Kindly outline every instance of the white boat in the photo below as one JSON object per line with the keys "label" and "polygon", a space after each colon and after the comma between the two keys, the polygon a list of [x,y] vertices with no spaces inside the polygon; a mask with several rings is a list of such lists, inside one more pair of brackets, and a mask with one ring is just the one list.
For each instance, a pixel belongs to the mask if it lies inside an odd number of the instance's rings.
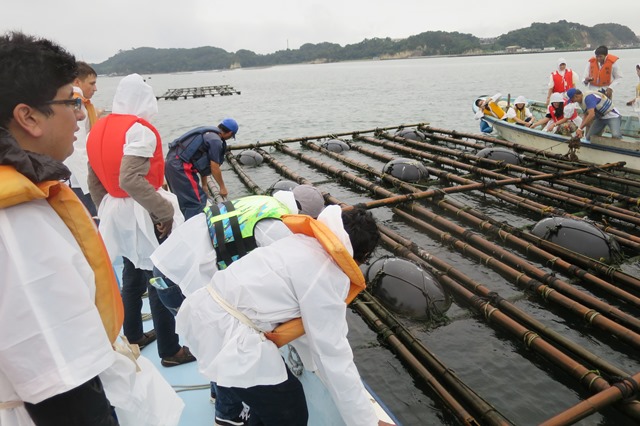
{"label": "white boat", "polygon": [[[583,138],[579,142],[577,154],[580,160],[599,164],[625,161],[628,169],[640,170],[640,122],[637,116],[622,116],[622,126],[623,139],[613,139],[606,132],[601,136],[592,136],[590,142]],[[490,125],[499,137],[508,141],[537,149],[546,152],[563,155],[569,152],[570,137],[540,130],[529,128],[485,115],[482,119]],[[536,120],[542,118],[546,113],[547,107],[543,102],[529,101],[528,106]],[[507,97],[503,97],[496,103],[506,111],[509,103]],[[475,114],[478,110],[475,101],[480,98],[485,100],[486,96],[480,96],[473,100],[472,108]]]}

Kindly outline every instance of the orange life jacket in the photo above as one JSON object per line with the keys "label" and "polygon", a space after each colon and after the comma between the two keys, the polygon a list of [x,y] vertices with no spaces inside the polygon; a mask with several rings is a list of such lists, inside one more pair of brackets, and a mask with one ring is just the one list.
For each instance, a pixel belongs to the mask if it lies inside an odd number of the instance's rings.
{"label": "orange life jacket", "polygon": [[[301,234],[316,238],[337,264],[350,279],[350,288],[345,301],[348,305],[366,286],[365,279],[356,262],[341,242],[325,224],[305,215],[282,215],[282,222],[294,233]],[[279,347],[281,347],[293,340],[301,336],[305,333],[301,318],[296,318],[280,325],[270,332],[264,333],[266,338],[272,341]]]}
{"label": "orange life jacket", "polygon": [[561,75],[557,70],[552,73],[553,82],[554,82],[553,92],[559,93],[563,93],[574,86],[573,81],[573,73],[571,69],[565,69],[564,75]]}
{"label": "orange life jacket", "polygon": [[122,327],[124,315],[122,301],[109,256],[95,224],[84,206],[71,189],[65,184],[58,181],[46,181],[35,184],[11,166],[2,165],[0,169],[0,208],[5,208],[39,199],[45,199],[62,220],[71,232],[94,273],[96,290],[94,302],[99,313],[110,342],[114,343]]}
{"label": "orange life jacket", "polygon": [[155,127],[143,119],[133,115],[111,114],[96,122],[87,139],[87,152],[90,165],[104,187],[111,196],[119,198],[125,198],[130,196],[119,186],[120,169],[123,155],[123,150],[126,140],[126,133],[135,123],[139,123],[153,131],[156,137],[156,148],[151,159],[151,167],[146,176],[147,181],[157,190],[164,182],[164,158],[162,152],[162,145],[160,136]]}
{"label": "orange life jacket", "polygon": [[90,125],[89,128],[92,128],[97,121],[97,114],[94,106],[89,99],[87,99],[79,93],[74,91],[73,98],[81,98],[87,112],[87,117],[89,120]]}
{"label": "orange life jacket", "polygon": [[597,59],[593,57],[589,59],[590,64],[589,77],[594,78],[590,83],[591,85],[599,87],[603,87],[608,86],[611,82],[613,64],[618,60],[618,57],[614,55],[608,54],[601,68],[598,65]]}

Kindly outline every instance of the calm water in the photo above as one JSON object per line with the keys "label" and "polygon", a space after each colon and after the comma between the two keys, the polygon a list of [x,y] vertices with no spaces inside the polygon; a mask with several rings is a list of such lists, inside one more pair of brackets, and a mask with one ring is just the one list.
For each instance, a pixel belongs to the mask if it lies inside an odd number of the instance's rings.
{"label": "calm water", "polygon": [[[476,95],[502,93],[542,100],[546,97],[548,76],[561,56],[581,75],[589,52],[422,59],[286,66],[258,69],[145,76],[158,96],[170,88],[228,84],[241,91],[242,95],[159,102],[159,115],[153,120],[166,143],[195,126],[214,125],[227,115],[236,118],[240,124],[238,143],[244,143],[363,130],[396,125],[429,122],[435,127],[476,132],[479,124],[473,119],[470,105]],[[438,327],[407,321],[406,325],[430,350],[459,375],[464,381],[514,423],[520,425],[533,425],[573,405],[587,395],[575,383],[498,330],[492,328],[465,309],[454,304],[448,313],[449,323]],[[375,335],[357,315],[350,313],[350,336],[359,368],[366,380],[405,425],[452,425],[458,423],[419,379],[415,379],[393,353],[380,345]],[[390,210],[376,209],[376,216],[403,234],[411,236],[423,247],[514,302],[519,307],[594,352],[633,374],[640,371],[638,357],[627,348],[613,348],[594,338],[590,331],[581,332],[572,318],[542,306],[500,277],[451,251],[394,218]],[[621,57],[620,63],[625,79],[614,94],[614,101],[625,114],[632,111],[623,104],[632,97],[638,80],[633,66],[640,61],[640,49],[611,52]],[[511,206],[500,204],[483,205],[480,200],[460,195],[456,199],[477,206],[497,219],[521,226],[534,223],[536,218],[513,214]],[[306,166],[293,162],[293,168],[339,198],[352,203],[367,199],[352,193]],[[100,77],[94,104],[108,109],[119,77]],[[251,170],[252,177],[265,188],[279,178],[268,166]],[[579,424],[619,425],[624,419],[612,413],[590,417]],[[224,170],[231,197],[246,195],[246,191],[226,164]],[[374,160],[367,159],[373,166],[383,167]]]}

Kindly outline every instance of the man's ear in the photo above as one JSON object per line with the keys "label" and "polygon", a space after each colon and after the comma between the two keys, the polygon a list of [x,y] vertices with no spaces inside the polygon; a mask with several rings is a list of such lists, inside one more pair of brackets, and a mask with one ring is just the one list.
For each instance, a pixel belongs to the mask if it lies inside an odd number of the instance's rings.
{"label": "man's ear", "polygon": [[36,109],[26,104],[22,103],[15,106],[13,113],[14,123],[31,136],[35,138],[42,136],[43,130],[41,125],[45,115]]}

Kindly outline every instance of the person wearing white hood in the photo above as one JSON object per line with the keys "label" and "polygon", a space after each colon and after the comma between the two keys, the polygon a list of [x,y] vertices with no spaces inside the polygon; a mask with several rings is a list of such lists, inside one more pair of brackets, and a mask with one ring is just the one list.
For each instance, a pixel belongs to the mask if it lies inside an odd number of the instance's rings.
{"label": "person wearing white hood", "polygon": [[513,105],[507,112],[506,117],[508,122],[513,123],[527,127],[531,127],[534,121],[533,115],[527,106],[527,99],[523,96],[518,96],[515,101]]}
{"label": "person wearing white hood", "polygon": [[[158,338],[158,353],[164,366],[172,366],[195,360],[186,347],[181,347],[175,329],[174,317],[159,300],[155,288],[149,285],[153,266],[150,256],[172,229],[184,221],[175,196],[161,188],[164,181],[164,160],[160,135],[155,128],[148,122],[158,111],[156,98],[151,87],[136,73],[123,78],[116,89],[112,109],[113,113],[99,120],[92,129],[87,142],[87,150],[89,161],[89,188],[100,218],[99,228],[111,258],[123,256],[124,266],[122,277],[122,296],[125,313],[123,326],[125,335],[129,341],[142,347]],[[144,333],[141,320],[142,296],[147,289],[155,331]]]}
{"label": "person wearing white hood", "polygon": [[575,88],[578,81],[580,81],[577,73],[571,69],[567,67],[566,60],[563,58],[559,58],[557,69],[551,73],[548,85],[548,92],[546,100],[547,106],[550,102],[550,98],[553,93],[559,93],[564,95],[569,88]]}

